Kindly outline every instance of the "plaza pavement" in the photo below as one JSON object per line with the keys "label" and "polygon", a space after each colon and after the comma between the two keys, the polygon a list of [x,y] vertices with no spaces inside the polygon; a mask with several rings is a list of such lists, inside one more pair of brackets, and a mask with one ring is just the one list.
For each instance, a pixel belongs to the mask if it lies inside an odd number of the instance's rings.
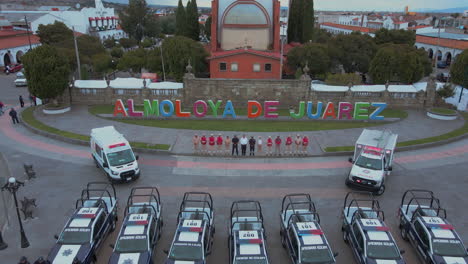
{"label": "plaza pavement", "polygon": [[[172,145],[172,153],[177,154],[193,154],[193,150],[191,139],[194,134],[202,135],[219,134],[232,136],[235,135],[239,136],[246,134],[248,138],[262,136],[265,150],[267,137],[271,135],[273,139],[278,135],[282,137],[283,143],[282,147],[284,151],[284,143],[287,136],[290,135],[294,138],[296,134],[306,135],[310,138],[309,154],[316,155],[323,154],[322,149],[335,146],[353,146],[360,134],[363,128],[358,128],[338,130],[328,130],[308,132],[274,132],[270,133],[264,132],[214,131],[187,130],[140,126],[122,123],[117,121],[100,118],[93,115],[88,112],[88,106],[77,105],[73,105],[71,111],[67,113],[59,115],[46,115],[36,110],[35,117],[42,122],[48,125],[62,130],[69,131],[80,134],[89,135],[92,128],[104,126],[112,125],[119,131],[125,135],[128,140],[154,144],[163,143]],[[408,117],[400,121],[374,127],[379,130],[388,129],[395,133],[399,134],[399,142],[435,136],[449,132],[463,126],[464,121],[460,119],[453,121],[443,121],[432,119],[426,116],[425,111],[419,110],[408,110]]]}

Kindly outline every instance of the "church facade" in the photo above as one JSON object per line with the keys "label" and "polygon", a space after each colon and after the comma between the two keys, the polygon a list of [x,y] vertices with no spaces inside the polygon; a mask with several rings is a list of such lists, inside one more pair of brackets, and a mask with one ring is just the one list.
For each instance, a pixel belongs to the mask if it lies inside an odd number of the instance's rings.
{"label": "church facade", "polygon": [[212,0],[211,50],[211,56],[209,57],[211,78],[220,79],[280,79],[280,65],[281,61],[280,44],[280,2],[276,0]]}

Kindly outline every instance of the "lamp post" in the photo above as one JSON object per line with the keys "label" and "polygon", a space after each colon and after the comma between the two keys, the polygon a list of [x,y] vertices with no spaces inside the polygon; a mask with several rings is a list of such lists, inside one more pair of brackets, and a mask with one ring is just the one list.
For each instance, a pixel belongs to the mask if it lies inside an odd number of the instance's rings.
{"label": "lamp post", "polygon": [[12,193],[15,203],[20,229],[21,241],[21,248],[26,248],[30,245],[25,234],[20,215],[19,211],[17,198],[16,193],[18,190],[20,186],[24,186],[24,183],[16,180],[14,177],[10,177],[7,183],[2,187],[2,191],[6,189],[7,190],[11,193]]}

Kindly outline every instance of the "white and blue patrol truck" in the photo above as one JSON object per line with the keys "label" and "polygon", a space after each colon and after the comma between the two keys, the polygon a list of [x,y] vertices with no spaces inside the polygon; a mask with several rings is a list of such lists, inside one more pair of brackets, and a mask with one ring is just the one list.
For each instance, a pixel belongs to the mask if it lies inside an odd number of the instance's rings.
{"label": "white and blue patrol truck", "polygon": [[113,252],[109,260],[109,264],[120,264],[124,263],[141,264],[153,264],[153,252],[161,235],[163,223],[161,215],[160,193],[156,187],[133,187],[127,201],[127,205],[125,209],[125,215],[120,232],[115,245],[111,245]]}
{"label": "white and blue patrol truck", "polygon": [[165,251],[168,255],[165,264],[206,264],[206,257],[211,253],[213,242],[213,237],[215,233],[213,203],[212,197],[209,193],[201,192],[187,192],[184,195],[180,208],[177,221],[177,227],[170,249]]}
{"label": "white and blue patrol truck", "polygon": [[54,237],[58,240],[46,259],[52,264],[81,264],[96,263],[96,253],[109,233],[115,229],[117,220],[117,203],[116,194],[114,186],[109,183],[103,182],[92,182],[87,184],[87,188],[82,191],[81,198],[76,201],[76,210],[67,222],[60,235]]}
{"label": "white and blue patrol truck", "polygon": [[308,263],[321,264],[331,264],[336,263],[335,258],[339,253],[333,253],[330,246],[320,226],[320,218],[316,210],[315,205],[311,199],[310,194],[288,194],[283,198],[282,207],[280,214],[281,222],[281,227],[280,232],[282,245],[287,250],[293,264],[304,264]]}
{"label": "white and blue patrol truck", "polygon": [[243,200],[234,202],[231,207],[229,235],[229,250],[230,254],[229,259],[229,264],[270,264],[267,253],[266,238],[263,222],[263,216],[260,203],[256,201]]}
{"label": "white and blue patrol truck", "polygon": [[356,142],[353,157],[348,160],[353,164],[349,173],[345,181],[346,185],[353,188],[372,192],[377,195],[383,194],[385,190],[385,178],[389,175],[392,170],[392,166],[398,135],[386,130],[383,131],[364,129]]}
{"label": "white and blue patrol truck", "polygon": [[346,195],[342,213],[343,219],[343,224],[342,229],[344,241],[350,245],[357,263],[364,264],[404,264],[405,262],[401,255],[405,251],[400,251],[389,229],[384,222],[384,213],[380,209],[379,201],[375,200],[371,193],[367,192],[351,192]]}
{"label": "white and blue patrol truck", "polygon": [[399,211],[401,237],[405,240],[409,241],[416,250],[423,263],[434,264],[464,264],[468,263],[468,258],[467,249],[452,225],[446,219],[446,210],[440,206],[440,201],[434,195],[432,191],[426,190],[409,190],[404,193]]}
{"label": "white and blue patrol truck", "polygon": [[139,155],[135,155],[129,143],[122,134],[117,131],[113,126],[108,126],[104,127],[91,129],[91,133],[90,144],[92,156],[97,167],[103,169],[110,181],[121,182],[125,182],[137,179],[140,175],[140,171],[137,160]]}

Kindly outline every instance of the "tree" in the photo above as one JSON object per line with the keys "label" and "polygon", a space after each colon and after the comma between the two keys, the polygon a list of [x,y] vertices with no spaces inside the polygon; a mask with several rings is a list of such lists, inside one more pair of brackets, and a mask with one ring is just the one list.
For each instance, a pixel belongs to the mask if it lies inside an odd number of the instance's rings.
{"label": "tree", "polygon": [[159,18],[160,23],[161,31],[163,34],[174,35],[176,31],[176,16],[172,15],[168,16],[166,16]]}
{"label": "tree", "polygon": [[147,69],[151,72],[159,73],[157,74],[160,76],[161,76],[163,72],[161,54],[161,49],[157,48],[149,51],[147,55],[147,60],[146,69]]}
{"label": "tree", "polygon": [[409,46],[405,44],[385,44],[379,48],[377,53],[371,62],[369,72],[374,82],[378,84],[385,84],[387,81],[394,82],[413,83],[418,81],[427,74],[425,65],[428,59],[426,54],[422,53],[412,46]]}
{"label": "tree", "polygon": [[181,0],[179,0],[178,5],[176,12],[176,29],[175,34],[178,36],[183,36],[185,35],[187,30],[186,29],[187,25],[186,18],[185,9],[183,5]]}
{"label": "tree", "polygon": [[148,48],[152,46],[154,45],[152,44],[154,44],[152,40],[148,38],[144,39],[141,43],[140,46],[144,48]]}
{"label": "tree", "polygon": [[112,48],[112,49],[110,53],[111,56],[116,58],[120,58],[122,57],[124,52],[123,52],[122,48],[116,47]]}
{"label": "tree", "polygon": [[71,47],[73,44],[73,31],[67,27],[63,22],[56,21],[52,24],[44,25],[45,24],[40,24],[37,31],[37,35],[40,39],[40,43],[56,46],[66,46]]}
{"label": "tree", "polygon": [[414,31],[406,30],[390,30],[383,28],[375,32],[375,39],[374,37],[375,43],[379,45],[387,43],[400,44],[407,44],[412,47],[415,43],[416,37],[416,35]]}
{"label": "tree", "polygon": [[133,50],[126,53],[125,53],[119,61],[117,67],[117,69],[122,70],[130,70],[134,73],[141,73],[141,68],[145,67],[147,60],[146,62],[147,52],[142,48],[138,48],[140,49]]}
{"label": "tree", "polygon": [[80,62],[84,64],[89,64],[93,63],[91,57],[97,54],[100,54],[105,52],[105,50],[99,38],[93,36],[87,35],[82,35],[77,38],[77,42],[80,58]]}
{"label": "tree", "polygon": [[289,51],[287,59],[288,65],[292,70],[296,71],[300,68],[301,69],[307,64],[309,69],[310,74],[314,75],[328,73],[330,66],[330,59],[328,53],[327,46],[322,44],[312,43],[308,43],[302,46],[295,47]]}
{"label": "tree", "polygon": [[183,76],[186,71],[186,67],[189,60],[190,60],[194,73],[198,73],[205,72],[207,67],[206,62],[206,58],[208,55],[204,47],[198,42],[186,37],[177,36],[165,39],[162,45],[165,65],[165,70],[177,80],[181,81]]}
{"label": "tree", "polygon": [[341,34],[332,39],[329,43],[330,47],[329,53],[334,65],[339,64],[343,65],[344,70],[348,73],[360,72],[365,73],[368,71],[370,63],[377,50],[377,47],[373,40],[370,36],[361,34],[357,32],[353,32],[352,34],[346,35]]}
{"label": "tree", "polygon": [[457,18],[460,16],[460,13],[452,13],[451,16],[456,19]]}
{"label": "tree", "polygon": [[[452,65],[450,70],[451,80],[452,83],[460,85],[463,88],[468,88],[468,51],[466,48],[463,52],[456,57],[455,61]],[[463,93],[460,94],[460,98],[461,100],[461,96]]]}
{"label": "tree", "polygon": [[315,26],[314,9],[313,0],[292,0],[289,13],[288,24],[288,42],[296,42],[305,43],[309,41],[313,40],[314,34],[314,24]]}
{"label": "tree", "polygon": [[92,57],[92,63],[94,72],[101,74],[107,73],[112,67],[112,59],[110,55],[106,53],[100,53],[102,54],[97,54]]}
{"label": "tree", "polygon": [[198,20],[199,16],[198,13],[198,9],[196,0],[189,0],[187,4],[185,13],[186,19],[186,29],[185,36],[190,38],[196,41],[199,41],[200,29],[199,23]]}
{"label": "tree", "polygon": [[113,38],[108,38],[110,39],[106,39],[103,41],[103,45],[106,49],[110,49],[114,47],[115,47],[116,43],[115,44],[115,39]]}
{"label": "tree", "polygon": [[305,43],[313,40],[314,34],[315,21],[314,12],[314,5],[313,0],[303,0],[302,19],[302,43]]}
{"label": "tree", "polygon": [[362,83],[362,78],[360,75],[353,73],[348,73],[346,74],[334,74],[328,75],[325,81],[327,85],[328,85],[348,86],[351,82],[354,85],[358,85]]}
{"label": "tree", "polygon": [[205,33],[207,38],[210,39],[211,39],[211,30],[212,18],[213,17],[209,16],[206,21],[204,26],[205,28]]}
{"label": "tree", "polygon": [[57,104],[57,97],[63,94],[64,89],[68,87],[70,68],[66,57],[62,56],[55,47],[45,44],[27,52],[22,58],[25,70],[25,74],[28,81],[28,89],[31,94],[43,99],[54,99],[54,103]]}
{"label": "tree", "polygon": [[129,4],[120,14],[120,24],[122,28],[130,37],[134,39],[139,43],[145,37],[155,37],[159,31],[159,26],[151,10],[147,5],[146,0],[129,0]]}
{"label": "tree", "polygon": [[137,41],[133,39],[125,38],[121,38],[119,41],[119,42],[122,46],[124,49],[128,49],[133,47],[137,45]]}

